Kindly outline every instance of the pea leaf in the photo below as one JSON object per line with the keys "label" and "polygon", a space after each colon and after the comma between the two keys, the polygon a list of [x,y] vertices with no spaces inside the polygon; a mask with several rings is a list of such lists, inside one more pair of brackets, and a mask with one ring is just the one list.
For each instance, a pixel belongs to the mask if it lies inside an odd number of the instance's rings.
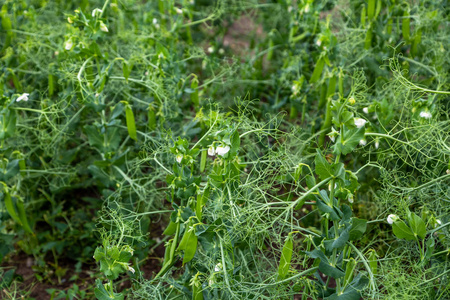
{"label": "pea leaf", "polygon": [[96,280],[97,286],[94,290],[94,293],[97,299],[100,300],[123,300],[124,298],[123,294],[111,293],[104,288],[106,287],[102,284],[100,279],[98,279]]}
{"label": "pea leaf", "polygon": [[340,236],[336,239],[334,241],[332,244],[332,248],[334,249],[335,248],[339,249],[343,247],[349,239],[349,231],[350,230],[346,229],[342,232],[341,232]]}
{"label": "pea leaf", "polygon": [[365,129],[363,125],[361,128],[358,128],[348,129],[344,124],[343,129],[343,138],[339,139],[338,137],[336,144],[334,146],[334,154],[338,154],[341,153],[345,155],[353,151],[362,139],[364,139],[364,137]]}
{"label": "pea leaf", "polygon": [[410,213],[408,217],[409,224],[411,229],[413,233],[417,235],[419,238],[424,239],[426,235],[426,226],[424,222],[420,217],[413,213]]}
{"label": "pea leaf", "polygon": [[333,175],[331,166],[323,156],[319,149],[317,149],[316,148],[317,152],[315,159],[315,170],[316,174],[320,177],[321,180],[325,180]]}
{"label": "pea leaf", "polygon": [[365,232],[367,227],[367,220],[355,218],[356,217],[352,218],[352,225],[349,232],[349,236],[350,240],[357,240],[361,238]]}
{"label": "pea leaf", "polygon": [[394,235],[398,238],[402,239],[411,240],[415,240],[415,236],[411,229],[406,225],[404,221],[400,220],[399,220],[395,222],[394,222],[392,226]]}

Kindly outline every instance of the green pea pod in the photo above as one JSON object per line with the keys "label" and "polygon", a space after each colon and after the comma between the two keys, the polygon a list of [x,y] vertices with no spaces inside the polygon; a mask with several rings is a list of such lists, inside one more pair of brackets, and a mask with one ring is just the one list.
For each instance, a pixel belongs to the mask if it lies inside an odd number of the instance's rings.
{"label": "green pea pod", "polygon": [[284,279],[288,273],[290,266],[292,257],[293,249],[293,238],[292,233],[291,231],[286,239],[285,243],[283,247],[278,270],[279,279]]}
{"label": "green pea pod", "polygon": [[192,227],[193,224],[191,220],[192,220],[191,218],[188,222],[187,226],[185,226],[185,231],[181,240],[177,248],[177,251],[181,250],[185,250],[187,246],[190,236],[193,230],[189,231]]}
{"label": "green pea pod", "polygon": [[377,255],[375,250],[372,250],[370,255],[369,256],[369,264],[372,272],[374,276],[377,275]]}
{"label": "green pea pod", "polygon": [[11,43],[12,38],[13,34],[12,29],[12,24],[11,19],[7,16],[6,12],[2,12],[1,16],[2,20],[1,22],[2,26],[3,32],[6,32],[6,36],[5,43],[3,47],[3,49],[6,49]]}
{"label": "green pea pod", "polygon": [[171,253],[172,245],[174,241],[173,239],[172,239],[167,242],[164,256],[164,264],[165,264],[171,260]]}
{"label": "green pea pod", "polygon": [[273,57],[273,52],[274,52],[273,48],[274,46],[274,42],[272,37],[270,34],[269,43],[269,47],[266,58],[268,60],[266,61],[271,61]]}
{"label": "green pea pod", "polygon": [[206,165],[207,151],[202,151],[201,155],[200,168],[200,172],[203,172],[205,168]]}
{"label": "green pea pod", "polygon": [[337,79],[336,76],[332,76],[329,81],[328,87],[326,95],[327,100],[334,95],[336,88]]}
{"label": "green pea pod", "polygon": [[392,34],[393,20],[391,19],[389,19],[387,23],[387,31],[388,35],[391,35]]}
{"label": "green pea pod", "polygon": [[321,109],[325,106],[327,98],[327,90],[328,88],[326,82],[324,82],[321,87],[318,108]]}
{"label": "green pea pod", "polygon": [[26,215],[24,207],[23,202],[22,200],[18,199],[16,203],[17,208],[22,225],[25,231],[31,234],[33,234],[33,232],[30,226],[29,225]]}
{"label": "green pea pod", "polygon": [[341,98],[344,97],[344,83],[345,75],[342,70],[341,68],[339,75],[338,87],[339,89],[339,95]]}
{"label": "green pea pod", "polygon": [[292,102],[290,106],[290,119],[294,119],[296,118],[298,113],[297,109],[295,105],[296,104]]}
{"label": "green pea pod", "polygon": [[331,128],[332,118],[332,112],[331,108],[332,100],[330,97],[327,101],[325,119],[322,126],[321,130],[326,130],[322,132],[319,138],[319,145],[323,145],[323,144],[325,140],[325,135],[328,133],[330,128]]}
{"label": "green pea pod", "polygon": [[200,222],[202,217],[203,199],[203,194],[199,194],[197,195],[196,208],[196,217],[197,217]]}
{"label": "green pea pod", "polygon": [[183,261],[183,265],[188,262],[192,260],[195,255],[197,247],[198,242],[198,238],[195,234],[195,228],[196,227],[192,226],[190,232],[188,233],[187,244],[185,245]]}
{"label": "green pea pod", "polygon": [[156,127],[156,115],[153,107],[150,105],[148,109],[148,126],[150,130],[154,130]]}
{"label": "green pea pod", "polygon": [[315,68],[312,75],[310,79],[310,83],[312,84],[317,82],[320,78],[322,74],[324,68],[325,62],[324,58],[321,56],[318,60],[316,64]]}
{"label": "green pea pod", "polygon": [[191,101],[196,108],[200,107],[199,106],[199,102],[198,87],[198,82],[199,84],[197,77],[194,77],[192,80],[191,84],[191,88],[193,91],[190,95]]}
{"label": "green pea pod", "polygon": [[122,63],[123,75],[127,83],[128,83],[128,79],[132,69],[132,64],[131,66],[128,62],[124,61]]}
{"label": "green pea pod", "polygon": [[49,74],[48,77],[48,95],[51,97],[53,95],[54,91],[54,76],[51,74]]}
{"label": "green pea pod", "polygon": [[366,8],[363,4],[361,12],[361,18],[360,22],[361,22],[363,28],[365,28],[366,24]]}
{"label": "green pea pod", "polygon": [[344,286],[346,286],[353,280],[353,276],[354,270],[356,266],[356,261],[352,258],[350,258],[346,265],[346,269],[344,279]]}
{"label": "green pea pod", "polygon": [[177,227],[177,223],[176,223],[171,220],[169,223],[169,224],[166,228],[163,233],[165,235],[173,235],[175,232]]}
{"label": "green pea pod", "polygon": [[418,29],[415,35],[411,49],[411,56],[414,58],[416,56],[417,52],[418,45],[419,45],[421,41],[422,31],[421,29]]}
{"label": "green pea pod", "polygon": [[375,15],[375,19],[377,18],[381,11],[382,6],[382,2],[381,0],[377,0],[376,9]]}
{"label": "green pea pod", "polygon": [[369,20],[372,20],[374,18],[375,14],[375,4],[376,4],[375,0],[369,0],[368,3],[368,8],[367,12]]}
{"label": "green pea pod", "polygon": [[126,106],[126,122],[129,135],[133,140],[137,141],[137,134],[135,120],[133,112],[131,107],[126,101],[122,101]]}
{"label": "green pea pod", "polygon": [[405,10],[403,15],[402,24],[402,30],[403,38],[407,41],[411,40],[410,39],[410,17],[408,11]]}
{"label": "green pea pod", "polygon": [[372,26],[368,26],[370,27],[367,30],[365,40],[365,48],[366,50],[371,48],[372,42],[373,33]]}
{"label": "green pea pod", "polygon": [[195,300],[201,300],[205,299],[203,297],[202,286],[198,276],[201,273],[197,273],[192,280],[192,299]]}
{"label": "green pea pod", "polygon": [[8,212],[12,219],[17,223],[21,225],[23,225],[22,224],[21,220],[16,212],[15,206],[11,196],[9,193],[10,192],[5,192],[4,197],[5,205]]}

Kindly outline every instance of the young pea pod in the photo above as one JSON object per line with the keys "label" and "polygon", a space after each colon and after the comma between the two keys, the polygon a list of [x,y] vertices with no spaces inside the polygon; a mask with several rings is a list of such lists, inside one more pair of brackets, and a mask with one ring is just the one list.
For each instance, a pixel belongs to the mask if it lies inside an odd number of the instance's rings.
{"label": "young pea pod", "polygon": [[294,102],[292,100],[290,107],[290,119],[295,119],[297,116],[298,112]]}
{"label": "young pea pod", "polygon": [[54,76],[51,74],[49,74],[48,77],[48,95],[51,97],[53,95],[54,91]]}
{"label": "young pea pod", "polygon": [[290,266],[292,257],[293,249],[293,233],[295,232],[291,232],[286,239],[285,243],[283,247],[278,270],[279,279],[284,279],[288,273]]}
{"label": "young pea pod", "polygon": [[136,141],[137,141],[137,136],[136,125],[134,115],[131,107],[128,103],[127,101],[121,101],[124,105],[125,103],[126,117],[126,122],[128,131],[130,138]]}
{"label": "young pea pod", "polygon": [[388,35],[391,35],[392,34],[393,20],[391,19],[389,19],[387,23],[387,30],[386,30]]}
{"label": "young pea pod", "polygon": [[377,274],[377,254],[375,250],[371,250],[371,252],[369,256],[369,265],[374,276],[378,275]]}
{"label": "young pea pod", "polygon": [[365,49],[367,50],[371,48],[372,42],[373,33],[372,24],[368,27],[366,34],[365,41]]}
{"label": "young pea pod", "polygon": [[363,28],[367,27],[366,26],[366,8],[363,4],[361,11],[361,18],[360,22],[361,22]]}
{"label": "young pea pod", "polygon": [[346,286],[353,280],[353,276],[354,270],[356,266],[356,261],[352,258],[350,258],[346,265],[346,269],[344,279],[344,286]]}
{"label": "young pea pod", "polygon": [[192,278],[191,282],[192,288],[192,300],[203,300],[203,294],[201,282],[199,278],[200,273],[199,272]]}
{"label": "young pea pod", "polygon": [[195,228],[193,219],[192,218],[188,221],[188,225],[186,226],[184,234],[177,249],[178,250],[184,250],[183,265],[193,259],[194,256],[197,248],[197,244],[198,240],[197,236],[195,234]]}
{"label": "young pea pod", "polygon": [[191,101],[193,105],[197,108],[199,107],[199,103],[198,86],[198,82],[199,84],[197,77],[194,77],[191,82],[191,88],[193,91],[190,95]]}
{"label": "young pea pod", "polygon": [[12,198],[9,192],[10,191],[6,191],[6,187],[4,187],[4,199],[6,208],[9,214],[14,221],[21,225],[22,225],[21,219],[19,217],[16,211],[16,209]]}
{"label": "young pea pod", "polygon": [[154,106],[149,105],[148,110],[148,124],[149,130],[154,130],[156,127],[156,116],[155,111],[153,107]]}
{"label": "young pea pod", "polygon": [[196,215],[199,221],[201,221],[202,216],[203,200],[203,194],[199,194],[197,195],[196,206]]}
{"label": "young pea pod", "polygon": [[314,70],[309,82],[312,84],[317,82],[320,78],[322,74],[324,67],[325,63],[325,59],[321,56],[320,56],[317,62]]}
{"label": "young pea pod", "polygon": [[376,4],[375,0],[369,0],[368,3],[368,5],[367,14],[370,21],[374,18],[375,14],[375,4]]}
{"label": "young pea pod", "polygon": [[403,37],[405,41],[409,41],[410,39],[410,19],[409,12],[406,10],[405,10],[403,15],[402,24],[402,31]]}
{"label": "young pea pod", "polygon": [[414,57],[415,57],[417,53],[417,49],[421,41],[422,31],[421,29],[418,29],[415,35],[411,49],[411,56]]}
{"label": "young pea pod", "polygon": [[344,97],[344,83],[345,75],[342,69],[341,68],[339,75],[338,85],[339,93],[339,97]]}
{"label": "young pea pod", "polygon": [[33,234],[33,232],[30,226],[29,225],[26,215],[23,203],[24,202],[20,199],[18,199],[16,204],[20,220],[21,220],[22,226],[27,233]]}

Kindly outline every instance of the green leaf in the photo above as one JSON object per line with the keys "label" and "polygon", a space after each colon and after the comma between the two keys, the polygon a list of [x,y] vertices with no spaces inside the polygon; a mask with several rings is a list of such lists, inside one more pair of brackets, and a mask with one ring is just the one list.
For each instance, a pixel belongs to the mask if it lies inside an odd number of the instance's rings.
{"label": "green leaf", "polygon": [[324,274],[332,277],[336,279],[343,277],[344,277],[345,273],[337,268],[333,266],[328,262],[324,262],[322,259],[319,265],[319,270],[324,273]]}
{"label": "green leaf", "polygon": [[406,225],[404,221],[400,220],[398,220],[392,224],[393,232],[396,237],[402,239],[411,240],[415,240],[416,238],[414,234],[410,228]]}
{"label": "green leaf", "polygon": [[424,222],[420,217],[413,213],[410,213],[408,217],[409,224],[412,231],[415,234],[421,239],[424,239],[426,235],[426,226]]}
{"label": "green leaf", "polygon": [[22,225],[22,223],[16,211],[16,209],[12,198],[9,192],[5,192],[4,197],[5,205],[8,212],[12,219],[19,224]]}
{"label": "green leaf", "polygon": [[343,247],[349,239],[349,233],[348,229],[346,229],[342,232],[341,232],[340,236],[336,239],[334,241],[332,244],[332,248],[334,249],[335,248],[339,249]]}
{"label": "green leaf", "polygon": [[331,166],[328,162],[323,156],[319,149],[316,149],[317,153],[315,157],[315,170],[316,174],[320,177],[321,180],[324,180],[330,177],[332,177],[333,173],[332,172]]}
{"label": "green leaf", "polygon": [[113,292],[111,293],[105,289],[105,287],[102,283],[100,279],[97,279],[96,282],[97,286],[94,290],[94,293],[97,299],[100,300],[123,300],[124,298],[125,297],[121,294],[118,294]]}
{"label": "green leaf", "polygon": [[340,152],[344,155],[345,155],[353,151],[362,139],[364,139],[365,127],[363,126],[360,128],[348,129],[344,124],[343,129],[343,136],[340,138],[338,138],[336,143],[334,146],[334,152],[337,156]]}
{"label": "green leaf", "polygon": [[349,236],[350,240],[357,240],[361,238],[364,234],[366,230],[367,226],[367,220],[355,218],[356,217],[352,218],[352,224],[349,232]]}

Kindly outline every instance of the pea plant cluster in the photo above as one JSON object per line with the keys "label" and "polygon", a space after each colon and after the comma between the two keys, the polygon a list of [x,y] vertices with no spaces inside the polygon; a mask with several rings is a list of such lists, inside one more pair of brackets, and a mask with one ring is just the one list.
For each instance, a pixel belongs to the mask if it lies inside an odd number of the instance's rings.
{"label": "pea plant cluster", "polygon": [[449,9],[445,1],[379,0],[257,0],[159,0],[149,1],[127,0],[5,0],[0,3],[0,245],[0,299],[290,299],[450,299],[450,163]]}

